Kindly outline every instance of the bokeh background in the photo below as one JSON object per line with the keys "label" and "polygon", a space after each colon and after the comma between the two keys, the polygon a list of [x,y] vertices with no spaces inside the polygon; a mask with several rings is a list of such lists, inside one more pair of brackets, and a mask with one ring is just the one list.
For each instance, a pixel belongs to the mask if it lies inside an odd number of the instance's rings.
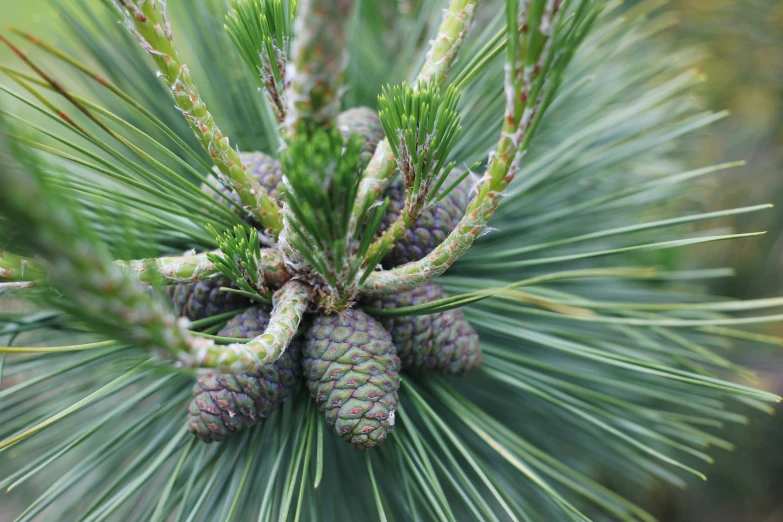
{"label": "bokeh background", "polygon": [[[706,105],[716,110],[729,109],[729,116],[688,143],[701,165],[744,159],[748,165],[723,174],[705,194],[705,205],[711,210],[770,202],[778,207],[767,212],[742,215],[733,224],[738,231],[767,230],[767,235],[749,241],[721,243],[722,247],[696,250],[684,264],[736,267],[736,276],[720,280],[713,289],[714,293],[745,298],[758,298],[783,295],[783,0],[672,0],[666,8],[672,12],[672,24],[660,37],[698,48],[701,53],[699,68],[706,79],[699,93]],[[731,428],[728,438],[737,442],[737,449],[732,452],[716,452],[716,461],[708,482],[692,481],[687,490],[676,491],[654,486],[649,491],[639,492],[639,500],[664,522],[783,522],[783,414],[783,410],[775,417],[751,412],[751,425]],[[0,0],[0,22],[18,26],[36,34],[49,34],[57,22],[46,0]],[[756,369],[761,387],[783,394],[783,348],[737,345],[734,360]],[[769,327],[769,333],[783,337],[783,325]],[[0,62],[10,60],[10,52],[0,47]]]}

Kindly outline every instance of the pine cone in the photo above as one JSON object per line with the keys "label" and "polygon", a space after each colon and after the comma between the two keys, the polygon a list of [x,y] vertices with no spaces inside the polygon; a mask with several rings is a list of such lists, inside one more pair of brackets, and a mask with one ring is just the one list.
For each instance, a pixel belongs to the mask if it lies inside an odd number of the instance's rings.
{"label": "pine cone", "polygon": [[[193,390],[194,397],[189,407],[189,430],[205,442],[220,441],[248,427],[252,426],[278,408],[301,382],[301,342],[295,339],[287,348],[278,360],[253,372],[231,375],[212,375],[199,379]],[[252,307],[229,321],[219,334],[224,337],[253,338],[263,333],[269,323],[269,313],[258,307]]]}
{"label": "pine cone", "polygon": [[327,423],[335,426],[335,431],[358,450],[374,447],[384,441],[394,425],[394,414],[398,401],[397,391],[400,385],[399,370],[400,363],[388,332],[375,320],[360,310],[350,309],[340,315],[318,316],[305,334],[304,348],[303,371],[308,387],[320,410],[324,411]]}
{"label": "pine cone", "polygon": [[385,136],[384,130],[376,111],[367,107],[357,107],[346,110],[337,117],[337,126],[346,138],[352,134],[356,134],[364,140],[361,156],[362,160],[362,165],[366,166],[372,157],[379,142],[383,140]]}
{"label": "pine cone", "polygon": [[[390,334],[400,359],[402,369],[417,372],[430,372],[452,375],[464,375],[473,372],[482,361],[481,350],[477,333],[465,318],[461,310],[456,309],[443,312],[420,316],[400,317],[378,317],[377,319]],[[365,302],[367,306],[375,308],[399,308],[420,305],[448,297],[443,288],[437,284],[428,283],[413,290],[379,297]]]}
{"label": "pine cone", "polygon": [[221,291],[221,287],[237,288],[234,283],[225,278],[220,277],[194,283],[168,286],[164,290],[171,300],[175,310],[180,316],[184,316],[193,321],[236,310],[250,306],[252,302],[247,298],[237,293]]}
{"label": "pine cone", "polygon": [[[462,182],[450,192],[445,198],[423,213],[413,228],[407,230],[401,239],[385,257],[382,263],[385,268],[391,268],[414,261],[419,260],[434,250],[451,233],[463,216],[469,200],[469,191]],[[380,234],[392,225],[400,215],[404,206],[406,195],[406,190],[401,179],[397,179],[390,185],[385,194],[390,199],[390,204],[380,228]],[[442,188],[446,188],[457,179],[457,174],[452,171]]]}

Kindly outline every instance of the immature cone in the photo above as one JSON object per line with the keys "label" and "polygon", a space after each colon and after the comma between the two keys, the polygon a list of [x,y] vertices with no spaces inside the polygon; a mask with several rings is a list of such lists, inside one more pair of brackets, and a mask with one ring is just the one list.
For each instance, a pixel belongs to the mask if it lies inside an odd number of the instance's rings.
{"label": "immature cone", "polygon": [[353,134],[358,135],[363,141],[361,152],[362,165],[367,165],[372,157],[379,142],[383,140],[385,136],[383,127],[376,111],[367,107],[357,107],[346,110],[337,117],[337,128],[347,137]]}
{"label": "immature cone", "polygon": [[[380,317],[378,319],[391,336],[404,370],[454,375],[462,375],[470,373],[478,367],[482,360],[478,335],[459,309],[422,316]],[[428,283],[413,290],[391,295],[381,296],[364,304],[374,308],[399,308],[420,305],[448,297],[443,288],[436,284]]]}
{"label": "immature cone", "polygon": [[250,306],[252,302],[247,298],[239,294],[220,290],[221,287],[236,288],[234,283],[225,278],[220,277],[194,283],[166,286],[165,291],[171,300],[176,312],[180,315],[194,321],[240,309]]}
{"label": "immature cone", "polygon": [[[439,202],[423,212],[421,216],[412,228],[408,229],[400,240],[384,258],[382,263],[385,268],[391,268],[421,259],[434,250],[438,245],[442,243],[456,226],[464,215],[469,199],[469,192],[465,184],[461,183]],[[399,177],[386,189],[385,196],[389,198],[390,203],[380,228],[382,232],[392,225],[397,219],[402,211],[406,196],[406,190],[402,181]],[[442,188],[446,188],[458,178],[454,171],[444,183]]]}
{"label": "immature cone", "polygon": [[308,387],[320,410],[324,412],[328,424],[334,426],[337,433],[357,449],[371,448],[383,442],[392,429],[398,400],[397,390],[400,384],[399,370],[400,364],[389,334],[378,322],[360,310],[350,309],[339,315],[318,316],[305,334],[303,372]]}
{"label": "immature cone", "polygon": [[[266,365],[253,372],[231,375],[211,375],[199,379],[193,390],[194,397],[190,404],[188,425],[191,432],[204,442],[220,441],[248,427],[252,426],[278,408],[301,382],[301,342],[295,339],[274,363]],[[232,319],[218,334],[223,337],[252,338],[263,333],[269,322],[269,314],[261,308],[253,307]]]}

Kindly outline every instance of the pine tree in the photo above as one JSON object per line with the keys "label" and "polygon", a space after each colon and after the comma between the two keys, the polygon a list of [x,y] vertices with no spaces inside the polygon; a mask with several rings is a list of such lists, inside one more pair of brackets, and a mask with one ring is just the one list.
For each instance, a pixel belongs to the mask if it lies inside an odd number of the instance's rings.
{"label": "pine tree", "polygon": [[[69,48],[16,30],[0,39],[15,51],[18,62],[0,67],[7,79],[0,111],[0,293],[29,301],[28,312],[0,316],[0,488],[31,492],[17,519],[100,520],[653,520],[650,515],[599,479],[633,490],[658,479],[679,487],[711,461],[708,448],[731,448],[716,428],[747,419],[732,409],[737,402],[767,412],[779,398],[746,383],[752,376],[719,353],[733,341],[781,343],[748,327],[782,319],[765,311],[783,305],[783,299],[735,302],[705,295],[700,282],[727,274],[721,269],[678,270],[675,255],[683,247],[756,235],[696,230],[700,222],[764,209],[767,204],[705,213],[694,205],[702,178],[739,164],[690,168],[678,139],[724,116],[702,111],[690,95],[701,79],[692,69],[693,52],[670,49],[656,38],[669,21],[653,0],[630,7],[604,0],[408,0],[230,0],[170,3],[160,0],[76,0],[57,3]],[[224,404],[219,443],[205,444],[192,434],[192,414],[211,419],[210,391]],[[406,323],[437,363],[417,365],[407,350]],[[272,370],[292,375],[272,406],[261,376],[276,382]],[[263,329],[234,328],[242,313],[263,314]],[[465,365],[444,370],[461,339]],[[182,294],[196,314],[182,317]],[[254,160],[280,169],[260,174]],[[232,400],[245,416],[234,426]],[[405,244],[405,259],[387,257]],[[382,135],[367,108],[377,111]]]}

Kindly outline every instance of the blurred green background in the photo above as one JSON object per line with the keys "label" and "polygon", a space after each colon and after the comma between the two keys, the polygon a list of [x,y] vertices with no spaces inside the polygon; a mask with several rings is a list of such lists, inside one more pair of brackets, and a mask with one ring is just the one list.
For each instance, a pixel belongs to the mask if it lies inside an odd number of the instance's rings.
{"label": "blurred green background", "polygon": [[[772,210],[739,218],[734,223],[735,229],[745,231],[768,231],[765,236],[712,251],[710,259],[691,259],[692,263],[736,267],[736,277],[724,279],[713,292],[744,298],[759,298],[783,295],[783,164],[783,2],[776,0],[673,0],[672,5],[679,22],[665,35],[687,45],[697,45],[703,52],[700,68],[707,79],[700,94],[712,109],[730,111],[730,116],[712,127],[709,132],[694,143],[696,156],[702,164],[741,159],[748,163],[745,167],[726,173],[707,196],[710,210],[769,202],[777,206]],[[716,452],[716,463],[707,483],[691,485],[689,490],[673,495],[669,492],[653,491],[650,498],[660,519],[665,521],[712,522],[783,522],[783,411],[771,418],[755,415],[750,426],[737,428],[730,439],[737,442],[737,449],[730,453]],[[739,346],[733,359],[757,370],[762,387],[783,394],[783,360],[780,347]],[[783,325],[769,326],[769,333],[783,336]]]}
{"label": "blurred green background", "polygon": [[[750,241],[723,243],[724,247],[709,250],[709,259],[688,259],[688,263],[712,266],[733,266],[738,270],[736,276],[722,281],[713,289],[716,293],[746,298],[757,298],[783,295],[783,202],[783,5],[783,0],[672,0],[669,5],[675,22],[661,37],[699,48],[702,53],[699,69],[707,78],[699,94],[708,106],[716,110],[728,109],[731,115],[691,141],[690,146],[701,165],[740,159],[748,161],[746,167],[731,170],[718,179],[707,196],[707,205],[711,210],[769,202],[776,203],[779,208],[738,218],[733,225],[739,231],[767,230],[767,235]],[[716,451],[716,462],[708,483],[693,481],[688,490],[677,492],[654,487],[638,496],[664,522],[783,522],[783,419],[755,413],[751,426],[734,427],[729,439],[737,441],[737,449],[731,453]],[[57,22],[46,0],[0,0],[1,25],[16,25],[36,34],[50,35]],[[783,395],[783,351],[779,348],[740,347],[736,349],[735,359],[757,370],[763,387]],[[12,58],[8,49],[0,48],[0,60],[6,62]],[[783,337],[783,326],[776,326],[769,332]],[[701,250],[694,253],[703,256],[707,251]]]}

